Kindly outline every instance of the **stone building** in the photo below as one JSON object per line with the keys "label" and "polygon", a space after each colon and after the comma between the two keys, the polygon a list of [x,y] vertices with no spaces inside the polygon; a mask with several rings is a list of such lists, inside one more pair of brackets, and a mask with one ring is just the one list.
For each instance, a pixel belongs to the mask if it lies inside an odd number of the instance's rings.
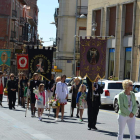
{"label": "stone building", "polygon": [[[131,79],[134,81],[139,81],[140,79],[140,59],[139,55],[140,43],[140,21],[139,23],[140,17],[140,1],[138,0],[89,0],[88,3],[88,9],[87,30],[87,36],[98,36],[103,37],[108,36],[112,36],[112,38],[108,38],[107,45],[107,49],[106,54],[107,52],[106,63],[106,78],[107,78],[112,75],[113,75],[119,79]],[[97,23],[97,28],[96,32],[93,32],[92,27],[93,23]]]}
{"label": "stone building", "polygon": [[[55,58],[54,57],[55,65],[56,65],[58,69],[63,70],[58,75],[62,74],[66,74],[69,77],[75,75],[79,75],[80,63],[79,58],[80,60],[80,52],[79,39],[77,36],[75,42],[75,35],[78,36],[86,36],[87,18],[88,0],[58,0],[59,4],[59,8],[57,8],[56,7],[54,16],[55,18],[55,22],[57,30],[56,39],[56,44],[57,48]],[[76,44],[75,51],[74,50],[74,44]],[[76,33],[75,31],[76,28]],[[75,60],[74,58],[75,55]],[[77,5],[76,3],[77,1]]]}

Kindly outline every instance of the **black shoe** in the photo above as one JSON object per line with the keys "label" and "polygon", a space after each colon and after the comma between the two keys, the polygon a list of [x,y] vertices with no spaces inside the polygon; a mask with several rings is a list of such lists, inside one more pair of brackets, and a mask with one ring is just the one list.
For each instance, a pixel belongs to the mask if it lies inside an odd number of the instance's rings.
{"label": "black shoe", "polygon": [[15,110],[15,107],[12,108]]}
{"label": "black shoe", "polygon": [[98,130],[95,125],[93,128],[92,126],[92,129],[97,130]]}
{"label": "black shoe", "polygon": [[73,114],[71,114],[71,117],[73,117]]}
{"label": "black shoe", "polygon": [[88,130],[91,130],[90,126],[89,128],[88,126]]}
{"label": "black shoe", "polygon": [[79,118],[79,115],[76,115],[77,118]]}

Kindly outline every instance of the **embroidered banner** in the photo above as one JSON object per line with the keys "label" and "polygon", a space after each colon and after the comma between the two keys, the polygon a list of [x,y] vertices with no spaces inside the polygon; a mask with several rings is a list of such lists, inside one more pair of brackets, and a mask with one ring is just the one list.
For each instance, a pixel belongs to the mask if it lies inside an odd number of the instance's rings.
{"label": "embroidered banner", "polygon": [[7,72],[9,75],[10,71],[10,66],[11,62],[10,64],[11,60],[11,50],[9,49],[1,49],[0,52],[0,71]]}
{"label": "embroidered banner", "polygon": [[38,73],[42,75],[42,76],[48,80],[51,80],[51,72],[52,68],[53,52],[53,48],[47,48],[43,47],[43,49],[39,49],[37,46],[37,49],[33,47],[32,48],[28,47],[29,64],[29,78],[31,78],[34,73]]}
{"label": "embroidered banner", "polygon": [[29,66],[28,58],[28,54],[17,54],[17,66],[18,70],[28,70],[28,64]]}
{"label": "embroidered banner", "polygon": [[90,81],[93,83],[98,75],[102,80],[105,76],[105,72],[106,60],[106,50],[107,42],[107,38],[105,39],[98,38],[92,39],[94,38],[86,39],[88,38],[82,39],[82,36],[80,39],[80,75],[83,79],[85,76],[89,77]]}

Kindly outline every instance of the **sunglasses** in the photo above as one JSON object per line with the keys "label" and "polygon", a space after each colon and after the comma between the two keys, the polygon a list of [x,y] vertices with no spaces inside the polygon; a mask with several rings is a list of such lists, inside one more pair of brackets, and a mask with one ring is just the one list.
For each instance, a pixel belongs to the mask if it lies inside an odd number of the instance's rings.
{"label": "sunglasses", "polygon": [[131,87],[133,87],[133,85],[128,85]]}

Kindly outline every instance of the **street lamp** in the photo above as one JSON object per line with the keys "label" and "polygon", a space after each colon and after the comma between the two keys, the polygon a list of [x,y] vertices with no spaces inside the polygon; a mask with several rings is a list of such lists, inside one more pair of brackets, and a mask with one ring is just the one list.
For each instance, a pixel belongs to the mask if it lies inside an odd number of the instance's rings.
{"label": "street lamp", "polygon": [[50,24],[55,24],[55,22],[51,22]]}
{"label": "street lamp", "polygon": [[81,17],[79,18],[83,19],[88,18],[83,14],[79,16]]}

